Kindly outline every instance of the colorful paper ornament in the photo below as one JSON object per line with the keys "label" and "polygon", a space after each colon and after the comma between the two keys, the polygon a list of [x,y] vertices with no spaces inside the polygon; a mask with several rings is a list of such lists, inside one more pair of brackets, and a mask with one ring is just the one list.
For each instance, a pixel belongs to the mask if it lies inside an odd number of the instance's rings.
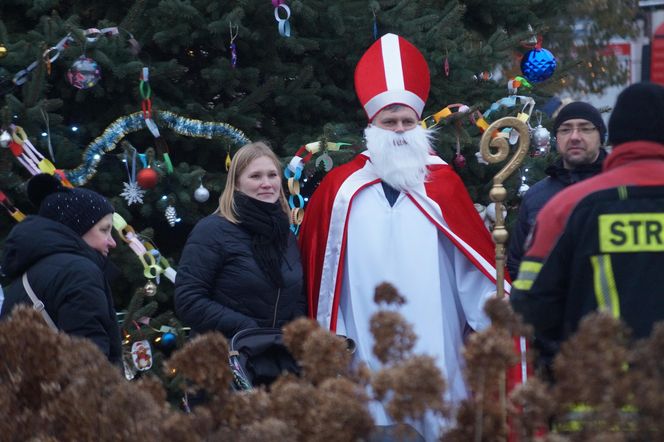
{"label": "colorful paper ornament", "polygon": [[75,61],[67,72],[67,81],[73,86],[78,89],[87,89],[96,85],[101,78],[101,71],[96,61],[90,58],[82,56]]}
{"label": "colorful paper ornament", "polygon": [[475,155],[477,159],[478,164],[488,165],[489,164],[484,158],[480,152],[479,151],[475,153]]}
{"label": "colorful paper ornament", "polygon": [[227,155],[225,161],[225,167],[226,171],[228,171],[230,167],[231,163],[231,161],[230,148],[227,152]]}
{"label": "colorful paper ornament", "polygon": [[154,169],[150,168],[143,168],[137,175],[137,181],[141,188],[146,189],[150,189],[154,188],[157,184],[159,177],[158,173]]}
{"label": "colorful paper ornament", "polygon": [[234,26],[229,21],[230,35],[230,39],[229,48],[231,52],[231,64],[232,68],[236,68],[238,59],[237,52],[237,46],[235,40],[239,32],[239,25]]}
{"label": "colorful paper ornament", "polygon": [[530,50],[524,54],[521,63],[521,70],[525,78],[530,82],[537,83],[546,80],[552,76],[557,66],[557,62],[555,57],[549,50],[542,48],[536,48]]}
{"label": "colorful paper ornament", "polygon": [[197,202],[202,203],[206,202],[209,199],[210,195],[209,190],[203,186],[202,182],[199,187],[195,190],[194,194],[194,198]]}
{"label": "colorful paper ornament", "polygon": [[473,79],[478,82],[491,80],[493,76],[493,74],[487,71],[483,71],[473,75]]}

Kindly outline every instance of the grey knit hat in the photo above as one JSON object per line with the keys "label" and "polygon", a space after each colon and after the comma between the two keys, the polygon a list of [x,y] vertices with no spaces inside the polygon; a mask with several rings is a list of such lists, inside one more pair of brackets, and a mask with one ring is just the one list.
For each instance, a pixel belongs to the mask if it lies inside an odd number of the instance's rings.
{"label": "grey knit hat", "polygon": [[114,212],[114,208],[106,198],[94,191],[82,188],[68,188],[61,185],[57,178],[47,174],[38,174],[28,182],[28,196],[31,202],[39,207],[38,215],[56,221],[67,226],[79,235],[83,235],[105,216]]}

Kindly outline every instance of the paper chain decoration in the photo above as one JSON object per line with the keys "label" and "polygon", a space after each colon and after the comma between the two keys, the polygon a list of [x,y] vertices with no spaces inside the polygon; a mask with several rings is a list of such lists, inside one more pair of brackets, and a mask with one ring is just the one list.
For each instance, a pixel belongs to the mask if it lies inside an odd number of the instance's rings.
{"label": "paper chain decoration", "polygon": [[[46,64],[47,68],[50,73],[50,65],[57,60],[65,48],[71,43],[75,42],[75,38],[71,35],[73,33],[69,33],[59,41],[56,45],[49,48],[43,52],[42,57]],[[119,34],[121,28],[115,27],[102,28],[104,29],[91,28],[84,30],[83,33],[88,43],[94,43],[102,36],[115,36]],[[20,86],[26,82],[31,72],[35,70],[41,61],[37,59],[24,69],[15,74],[12,81],[16,86]],[[131,33],[125,30],[129,36],[128,43],[129,41],[132,51],[136,56],[140,51],[140,46]]]}
{"label": "paper chain decoration", "polygon": [[302,174],[305,165],[313,156],[322,150],[323,154],[316,160],[317,167],[321,162],[328,172],[333,166],[332,160],[327,153],[329,151],[337,151],[344,146],[350,146],[350,143],[317,141],[306,144],[300,147],[284,170],[284,174],[287,182],[289,193],[288,201],[290,209],[290,227],[294,234],[298,233],[299,227],[303,220],[305,201],[300,193]]}
{"label": "paper chain decoration", "polygon": [[148,241],[144,240],[136,233],[132,226],[128,224],[117,212],[113,214],[113,225],[119,236],[132,250],[137,256],[144,268],[144,276],[149,279],[157,279],[158,282],[161,274],[174,283],[176,275],[176,271],[154,245]]}
{"label": "paper chain decoration", "polygon": [[[106,128],[102,134],[89,144],[83,154],[83,161],[81,165],[74,169],[64,171],[65,177],[73,184],[79,186],[84,184],[94,176],[103,153],[111,151],[116,147],[117,143],[128,134],[146,128],[143,112],[136,112],[118,119]],[[246,135],[238,129],[225,123],[215,122],[208,122],[184,117],[167,111],[154,112],[158,117],[161,124],[181,135],[210,139],[218,137],[227,137],[240,146],[250,141]]]}

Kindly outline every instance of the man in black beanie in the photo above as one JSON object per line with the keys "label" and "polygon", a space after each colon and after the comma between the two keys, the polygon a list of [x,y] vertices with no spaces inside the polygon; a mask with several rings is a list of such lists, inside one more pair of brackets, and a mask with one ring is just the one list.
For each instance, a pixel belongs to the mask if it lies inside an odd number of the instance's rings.
{"label": "man in black beanie", "polygon": [[664,86],[650,83],[639,83],[628,87],[619,95],[609,122],[609,138],[614,148],[604,163],[602,173],[559,192],[541,211],[537,218],[532,241],[526,253],[510,297],[512,305],[535,330],[536,343],[546,363],[553,358],[560,343],[575,332],[582,317],[599,309],[623,321],[631,328],[633,337],[640,338],[650,335],[654,322],[664,320],[664,297],[661,293],[664,282],[664,201],[664,126],[661,121],[664,110]]}
{"label": "man in black beanie", "polygon": [[71,189],[63,187],[57,179],[50,175],[40,174],[28,181],[28,197],[39,208],[38,215],[28,217],[13,228],[6,240],[2,252],[2,273],[13,281],[6,289],[6,298],[1,308],[0,319],[8,316],[16,304],[34,304],[26,293],[31,289],[43,304],[50,319],[60,331],[92,340],[111,362],[120,365],[122,356],[120,336],[109,283],[107,277],[109,267],[107,257],[109,250],[116,245],[112,235],[113,206],[101,195],[91,190],[79,188]]}
{"label": "man in black beanie", "polygon": [[558,113],[553,123],[553,131],[556,136],[557,148],[560,158],[545,171],[548,176],[532,186],[523,197],[519,208],[518,219],[511,232],[507,263],[508,272],[514,281],[517,277],[518,271],[524,252],[524,244],[540,210],[553,196],[568,186],[600,173],[602,164],[607,155],[606,151],[601,147],[606,139],[606,127],[599,111],[593,106],[584,102],[572,102],[563,107]]}

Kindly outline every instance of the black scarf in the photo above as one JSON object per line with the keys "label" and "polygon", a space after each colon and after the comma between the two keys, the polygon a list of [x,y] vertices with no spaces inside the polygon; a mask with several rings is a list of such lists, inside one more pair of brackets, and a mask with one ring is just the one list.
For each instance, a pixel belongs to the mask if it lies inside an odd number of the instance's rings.
{"label": "black scarf", "polygon": [[235,207],[241,226],[251,234],[252,240],[251,248],[256,262],[264,273],[276,287],[282,288],[284,284],[281,272],[281,265],[288,241],[289,225],[288,217],[284,212],[279,201],[272,203],[264,202],[248,196],[241,192],[234,192]]}

